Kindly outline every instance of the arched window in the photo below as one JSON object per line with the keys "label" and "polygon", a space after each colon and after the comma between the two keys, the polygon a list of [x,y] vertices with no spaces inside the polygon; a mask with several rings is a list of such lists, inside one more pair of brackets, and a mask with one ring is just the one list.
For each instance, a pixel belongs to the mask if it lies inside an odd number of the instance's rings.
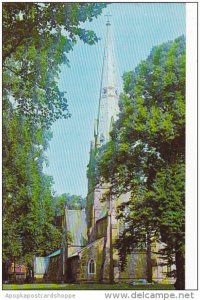
{"label": "arched window", "polygon": [[96,270],[95,261],[92,259],[90,259],[88,263],[88,274],[95,274]]}

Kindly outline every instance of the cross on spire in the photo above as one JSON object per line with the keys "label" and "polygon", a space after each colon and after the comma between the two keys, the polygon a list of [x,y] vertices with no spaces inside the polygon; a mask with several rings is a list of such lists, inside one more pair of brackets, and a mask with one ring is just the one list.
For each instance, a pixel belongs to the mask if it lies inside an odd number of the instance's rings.
{"label": "cross on spire", "polygon": [[109,18],[110,17],[112,17],[112,14],[108,13],[104,16],[107,17],[107,21],[106,23],[107,27],[109,25],[111,25]]}

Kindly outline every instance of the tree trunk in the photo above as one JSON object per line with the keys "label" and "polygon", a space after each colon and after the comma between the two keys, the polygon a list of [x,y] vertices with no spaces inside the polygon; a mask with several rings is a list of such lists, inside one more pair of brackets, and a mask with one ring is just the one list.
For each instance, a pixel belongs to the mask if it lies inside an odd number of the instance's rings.
{"label": "tree trunk", "polygon": [[184,290],[185,288],[185,260],[184,253],[179,249],[177,249],[176,252],[175,256],[176,262],[176,272],[177,276],[176,281],[174,285],[176,290]]}
{"label": "tree trunk", "polygon": [[9,276],[8,275],[8,263],[7,262],[3,262],[2,265],[2,278],[3,282],[9,281],[8,280]]}
{"label": "tree trunk", "polygon": [[151,254],[151,242],[150,235],[148,232],[147,237],[147,250],[146,254],[147,264],[147,279],[148,283],[152,283],[152,269]]}
{"label": "tree trunk", "polygon": [[27,281],[27,283],[33,283],[33,276],[34,278],[33,273],[33,268],[31,264],[29,263],[27,266],[28,271],[27,269],[28,272]]}
{"label": "tree trunk", "polygon": [[14,279],[14,283],[16,283],[16,265],[15,256],[14,258],[14,262],[13,260],[14,268],[14,275],[13,273]]}

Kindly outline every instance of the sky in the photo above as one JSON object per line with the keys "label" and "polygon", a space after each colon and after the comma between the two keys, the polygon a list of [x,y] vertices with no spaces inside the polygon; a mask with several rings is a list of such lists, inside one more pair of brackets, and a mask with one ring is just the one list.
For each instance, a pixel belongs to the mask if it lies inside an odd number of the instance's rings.
{"label": "sky", "polygon": [[100,39],[98,43],[91,46],[87,45],[80,41],[75,45],[74,49],[68,56],[70,63],[70,67],[62,65],[59,86],[61,91],[67,91],[67,96],[71,118],[59,120],[54,123],[52,127],[53,137],[49,144],[49,148],[46,155],[50,164],[43,170],[49,175],[53,176],[54,180],[54,189],[58,196],[63,193],[87,196],[87,165],[89,161],[90,142],[93,140],[94,132],[94,123],[97,116],[103,56],[104,39],[106,30],[106,22],[107,18],[105,16],[108,12],[112,14],[111,20],[111,24],[113,36],[113,42],[117,67],[119,92],[121,92],[123,87],[122,76],[124,72],[132,70],[143,60],[147,58],[153,46],[172,40],[185,33],[186,28],[186,15],[184,3],[115,3],[109,5],[97,19],[84,25],[85,28],[94,30],[97,35]]}

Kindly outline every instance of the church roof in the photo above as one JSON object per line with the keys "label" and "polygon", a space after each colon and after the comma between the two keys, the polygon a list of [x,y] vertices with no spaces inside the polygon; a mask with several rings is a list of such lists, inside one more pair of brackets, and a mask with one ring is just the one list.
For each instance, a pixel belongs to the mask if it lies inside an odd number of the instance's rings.
{"label": "church roof", "polygon": [[61,249],[59,249],[49,255],[48,256],[49,258],[59,255],[61,253]]}
{"label": "church roof", "polygon": [[34,262],[34,270],[35,274],[46,274],[48,270],[49,262],[49,260],[50,258],[61,254],[61,249],[59,249],[57,250],[45,257],[35,257]]}
{"label": "church roof", "polygon": [[88,244],[84,247],[76,252],[69,256],[68,258],[72,258],[78,256],[79,256],[80,253],[91,247],[95,244],[101,242],[99,241],[104,239],[104,237],[102,237]]}
{"label": "church roof", "polygon": [[118,89],[116,65],[115,66],[116,61],[113,47],[112,36],[112,32],[109,20],[106,22],[107,27],[106,38],[104,50],[102,69],[100,88],[100,93],[98,111],[97,122],[97,126],[95,130],[95,137],[97,146],[102,145],[109,141],[110,136],[109,134],[112,128],[113,121],[116,121],[119,110],[118,103]]}
{"label": "church roof", "polygon": [[77,246],[85,246],[87,242],[87,229],[86,214],[85,209],[79,210],[68,210],[67,207],[65,211],[66,219],[66,230],[71,233],[70,234],[71,240],[70,244]]}

